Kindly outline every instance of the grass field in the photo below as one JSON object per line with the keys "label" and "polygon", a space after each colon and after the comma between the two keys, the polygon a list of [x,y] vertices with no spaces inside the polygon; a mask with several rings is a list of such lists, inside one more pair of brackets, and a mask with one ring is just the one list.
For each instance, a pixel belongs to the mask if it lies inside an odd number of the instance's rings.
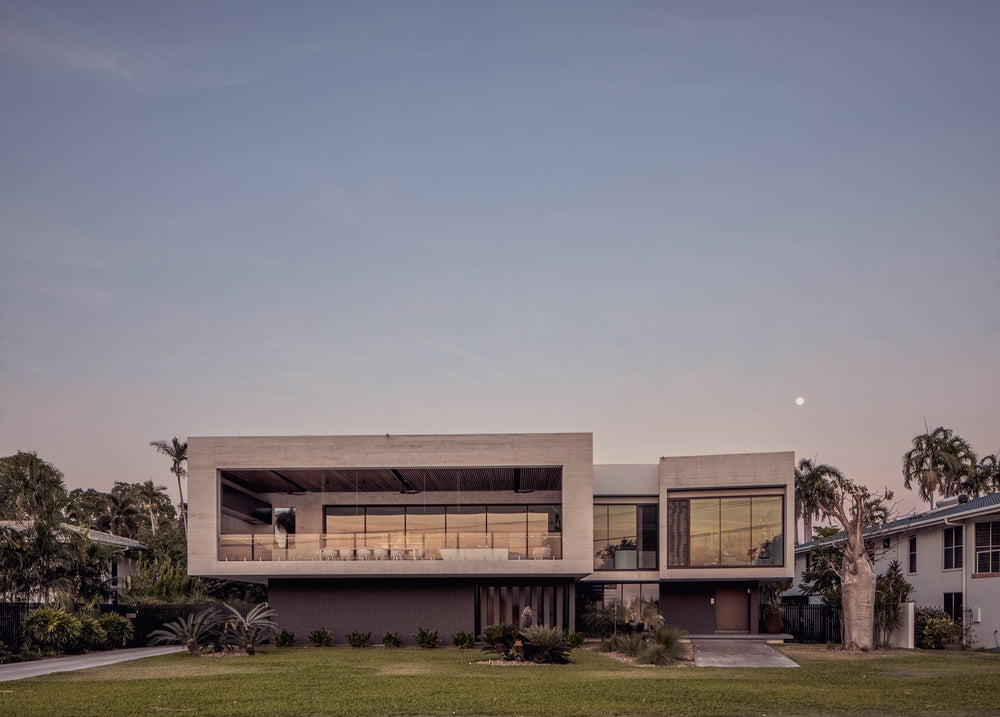
{"label": "grass field", "polygon": [[922,715],[1000,714],[1000,655],[978,652],[894,651],[852,656],[820,646],[788,645],[780,649],[803,666],[799,669],[648,668],[623,664],[594,652],[575,650],[571,666],[496,666],[473,664],[482,657],[479,651],[398,649],[304,648],[266,649],[254,657],[194,658],[182,653],[72,673],[64,673],[0,684],[0,715],[53,717],[58,715],[99,716],[166,714],[219,715],[354,715],[358,714],[459,715]]}

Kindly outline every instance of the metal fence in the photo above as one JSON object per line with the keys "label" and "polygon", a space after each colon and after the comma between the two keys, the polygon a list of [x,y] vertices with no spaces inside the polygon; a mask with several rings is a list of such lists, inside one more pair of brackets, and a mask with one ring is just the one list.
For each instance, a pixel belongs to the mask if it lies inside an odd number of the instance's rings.
{"label": "metal fence", "polygon": [[[840,643],[842,639],[840,614],[836,609],[824,604],[809,604],[807,605],[782,605],[780,609],[783,626],[783,632],[793,635],[792,642],[805,643]],[[759,618],[760,624],[759,632],[765,632],[764,627],[765,611],[762,607]]]}
{"label": "metal fence", "polygon": [[[149,633],[160,628],[163,624],[209,608],[220,608],[220,603],[202,603],[198,604],[151,604],[131,605],[121,604],[100,606],[101,612],[114,612],[124,616],[133,622],[133,637],[126,646],[131,647],[143,647],[149,644]],[[22,626],[29,612],[40,605],[38,603],[0,603],[0,642],[4,643],[10,652],[19,652],[24,645]],[[244,615],[254,606],[249,603],[229,603]]]}

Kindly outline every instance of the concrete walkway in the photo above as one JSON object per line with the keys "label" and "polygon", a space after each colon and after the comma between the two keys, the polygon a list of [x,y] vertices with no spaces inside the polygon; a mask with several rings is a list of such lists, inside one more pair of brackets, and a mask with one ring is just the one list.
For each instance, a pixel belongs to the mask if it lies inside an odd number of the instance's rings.
{"label": "concrete walkway", "polygon": [[126,661],[167,654],[185,650],[184,646],[167,646],[123,649],[104,652],[91,653],[83,655],[46,659],[35,661],[0,665],[0,682],[22,679],[58,672],[73,671],[108,665]]}
{"label": "concrete walkway", "polygon": [[799,667],[799,665],[777,651],[763,639],[703,639],[691,638],[695,667],[777,667],[782,668]]}

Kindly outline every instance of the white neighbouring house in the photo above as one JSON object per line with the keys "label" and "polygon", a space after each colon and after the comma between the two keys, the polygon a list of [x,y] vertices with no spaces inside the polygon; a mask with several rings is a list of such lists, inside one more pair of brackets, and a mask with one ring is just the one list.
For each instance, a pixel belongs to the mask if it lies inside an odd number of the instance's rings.
{"label": "white neighbouring house", "polygon": [[[904,575],[913,587],[911,599],[917,607],[938,607],[972,629],[972,647],[995,647],[1000,645],[1000,493],[993,493],[982,497],[971,499],[961,496],[939,501],[935,509],[895,520],[873,531],[877,550],[876,573],[881,575],[892,560],[898,560]],[[785,596],[801,595],[801,581],[811,549],[823,543],[836,542],[837,537],[826,541],[815,541],[795,547],[795,583]],[[811,601],[818,602],[819,596],[812,596]]]}

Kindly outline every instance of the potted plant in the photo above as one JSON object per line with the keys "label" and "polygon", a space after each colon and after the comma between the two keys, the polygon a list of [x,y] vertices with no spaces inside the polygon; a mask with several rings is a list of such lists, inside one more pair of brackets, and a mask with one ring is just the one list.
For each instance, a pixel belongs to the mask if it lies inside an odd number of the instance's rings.
{"label": "potted plant", "polygon": [[765,612],[764,628],[770,634],[779,634],[783,628],[783,622],[781,612],[782,594],[792,586],[792,580],[784,580],[762,584],[759,588],[759,601]]}
{"label": "potted plant", "polygon": [[623,538],[618,545],[609,547],[609,551],[612,551],[613,557],[614,568],[619,570],[624,569],[636,570],[637,560],[636,540],[633,538]]}

